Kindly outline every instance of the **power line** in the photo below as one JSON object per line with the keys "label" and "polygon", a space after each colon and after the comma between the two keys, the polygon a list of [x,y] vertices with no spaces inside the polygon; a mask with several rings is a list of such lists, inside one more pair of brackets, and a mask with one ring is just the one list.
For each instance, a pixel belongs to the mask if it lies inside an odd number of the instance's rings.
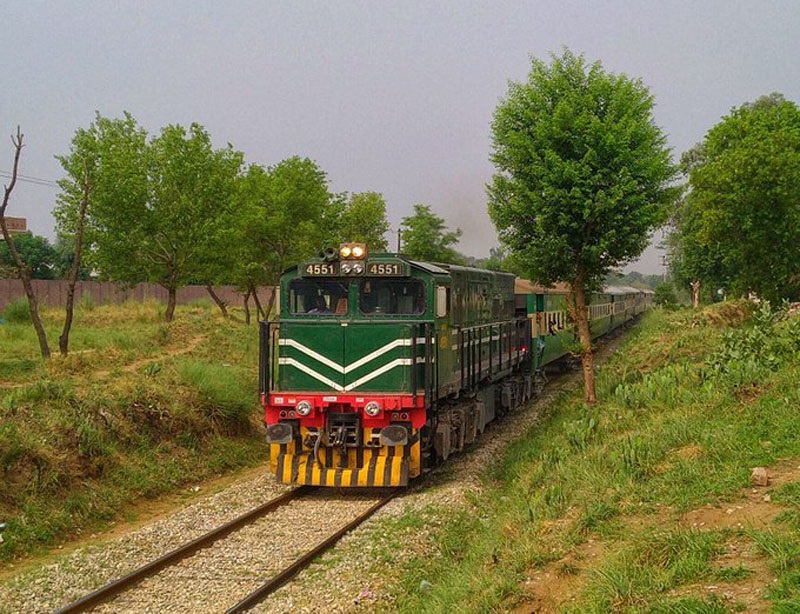
{"label": "power line", "polygon": [[[53,181],[31,176],[24,175],[17,173],[17,180],[21,182],[25,182],[43,186],[52,187],[58,187],[57,183]],[[6,171],[0,170],[0,177],[8,178],[8,179],[12,178],[12,174]]]}

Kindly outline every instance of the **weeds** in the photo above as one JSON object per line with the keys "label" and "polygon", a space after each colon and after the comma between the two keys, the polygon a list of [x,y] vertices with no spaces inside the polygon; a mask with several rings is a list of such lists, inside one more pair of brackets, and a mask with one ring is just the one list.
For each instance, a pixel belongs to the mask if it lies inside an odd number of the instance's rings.
{"label": "weeds", "polygon": [[[721,567],[718,563],[731,530],[710,525],[688,530],[674,526],[674,514],[710,503],[725,505],[749,484],[749,468],[770,465],[778,459],[800,459],[797,410],[800,398],[800,318],[787,319],[782,311],[763,305],[754,312],[744,303],[718,305],[699,314],[687,311],[650,313],[597,375],[600,402],[590,410],[579,400],[562,395],[551,404],[540,425],[509,447],[501,461],[487,472],[498,484],[470,498],[457,522],[448,516],[432,553],[421,567],[403,566],[414,579],[393,596],[400,611],[502,611],[539,602],[527,596],[519,575],[569,576],[578,588],[560,608],[572,612],[643,611],[665,613],[716,613],[747,609],[750,604],[724,601],[695,587],[699,583],[752,581],[753,571],[739,563]],[[800,521],[797,513],[800,491],[796,483],[775,489],[772,501],[788,507],[768,530],[748,530],[739,534],[767,558],[775,580],[766,593],[775,612],[795,612],[800,601]],[[601,541],[604,545],[602,556],[592,561],[580,555]],[[429,583],[423,591],[418,584],[423,577]]]}
{"label": "weeds", "polygon": [[[7,561],[74,534],[78,529],[102,526],[138,497],[162,494],[189,480],[193,481],[263,459],[263,445],[252,426],[256,403],[254,378],[257,358],[252,331],[234,322],[214,322],[196,308],[178,307],[175,321],[169,327],[160,320],[158,304],[95,305],[83,298],[76,313],[69,358],[37,359],[37,342],[30,325],[5,322],[0,329],[0,387],[0,415],[0,520],[7,522],[0,561]],[[188,341],[216,337],[220,325],[226,342],[193,358],[186,349]],[[43,316],[51,334],[58,334],[60,312],[45,309]]]}

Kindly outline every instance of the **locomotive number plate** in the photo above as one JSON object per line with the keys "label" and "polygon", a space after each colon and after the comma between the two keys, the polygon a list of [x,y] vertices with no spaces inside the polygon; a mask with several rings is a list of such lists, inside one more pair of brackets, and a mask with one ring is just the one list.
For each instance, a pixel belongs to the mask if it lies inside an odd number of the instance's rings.
{"label": "locomotive number plate", "polygon": [[370,262],[367,266],[367,274],[370,276],[387,276],[391,277],[404,276],[408,275],[407,267],[405,263],[397,262]]}
{"label": "locomotive number plate", "polygon": [[339,272],[339,263],[335,262],[315,262],[311,263],[307,263],[302,266],[302,276],[318,276],[323,277],[338,276]]}

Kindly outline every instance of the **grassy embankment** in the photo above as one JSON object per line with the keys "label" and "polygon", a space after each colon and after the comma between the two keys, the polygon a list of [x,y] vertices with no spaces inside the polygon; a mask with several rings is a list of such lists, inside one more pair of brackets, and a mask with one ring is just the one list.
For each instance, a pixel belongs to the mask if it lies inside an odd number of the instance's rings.
{"label": "grassy embankment", "polygon": [[[539,426],[519,440],[487,475],[483,489],[470,495],[467,508],[454,517],[451,510],[431,509],[399,518],[394,528],[401,542],[426,527],[427,546],[415,539],[417,555],[410,561],[397,560],[400,583],[394,601],[401,611],[489,611],[650,612],[800,611],[800,334],[800,317],[776,321],[766,312],[758,312],[742,325],[743,305],[725,304],[701,312],[650,313],[598,371],[598,406],[585,407],[577,384],[558,398]],[[751,486],[751,467],[767,467],[773,479],[769,487]]]}
{"label": "grassy embankment", "polygon": [[[8,305],[0,329],[0,519],[7,523],[0,549],[0,562],[29,553],[120,518],[123,510],[133,501],[156,496],[235,467],[252,464],[264,459],[263,443],[257,429],[259,414],[256,392],[257,360],[257,326],[221,318],[210,302],[178,307],[173,323],[163,323],[163,305],[130,303],[119,306],[95,306],[83,300],[77,308],[68,357],[41,361],[33,328],[26,320],[26,303]],[[43,316],[51,343],[56,346],[63,319],[63,310],[45,310]]]}

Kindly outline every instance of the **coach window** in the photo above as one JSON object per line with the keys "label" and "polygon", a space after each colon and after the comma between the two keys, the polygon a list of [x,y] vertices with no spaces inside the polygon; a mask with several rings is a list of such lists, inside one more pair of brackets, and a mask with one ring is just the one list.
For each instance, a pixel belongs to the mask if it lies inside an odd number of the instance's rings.
{"label": "coach window", "polygon": [[424,286],[420,280],[370,279],[361,282],[359,292],[359,309],[362,314],[369,315],[419,315],[425,311],[425,301]]}
{"label": "coach window", "polygon": [[289,312],[295,315],[345,315],[347,311],[347,285],[336,281],[308,279],[293,279],[289,285]]}

